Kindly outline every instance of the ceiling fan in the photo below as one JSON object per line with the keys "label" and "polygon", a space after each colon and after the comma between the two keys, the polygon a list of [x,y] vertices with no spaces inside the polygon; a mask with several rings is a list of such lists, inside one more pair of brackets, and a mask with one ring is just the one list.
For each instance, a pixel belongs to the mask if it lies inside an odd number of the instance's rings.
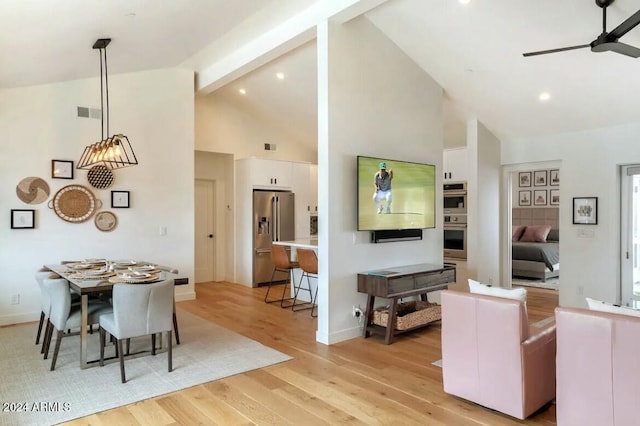
{"label": "ceiling fan", "polygon": [[620,38],[640,23],[640,10],[632,15],[610,32],[606,32],[606,8],[612,4],[615,0],[594,0],[597,5],[603,9],[603,29],[601,34],[593,41],[589,44],[579,45],[541,51],[522,53],[525,57],[565,51],[590,47],[592,52],[601,52],[610,51],[635,58],[640,57],[640,48],[635,47],[618,41]]}

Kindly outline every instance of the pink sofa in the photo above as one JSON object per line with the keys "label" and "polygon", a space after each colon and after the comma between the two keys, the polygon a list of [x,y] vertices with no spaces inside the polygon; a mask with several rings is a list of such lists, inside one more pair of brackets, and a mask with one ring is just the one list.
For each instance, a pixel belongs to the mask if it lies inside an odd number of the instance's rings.
{"label": "pink sofa", "polygon": [[556,308],[557,338],[557,426],[587,425],[610,426],[640,425],[640,318],[573,308]]}
{"label": "pink sofa", "polygon": [[520,419],[524,419],[555,398],[555,362],[556,344],[555,325],[552,317],[537,326],[529,326],[524,302],[509,299],[445,290],[442,294],[442,359],[444,391],[451,394]]}

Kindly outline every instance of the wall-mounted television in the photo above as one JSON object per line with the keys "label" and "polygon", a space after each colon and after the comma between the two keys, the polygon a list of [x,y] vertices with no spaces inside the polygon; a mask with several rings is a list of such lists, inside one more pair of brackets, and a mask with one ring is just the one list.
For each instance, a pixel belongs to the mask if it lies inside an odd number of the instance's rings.
{"label": "wall-mounted television", "polygon": [[436,185],[435,165],[363,156],[357,156],[357,231],[398,230],[435,228]]}

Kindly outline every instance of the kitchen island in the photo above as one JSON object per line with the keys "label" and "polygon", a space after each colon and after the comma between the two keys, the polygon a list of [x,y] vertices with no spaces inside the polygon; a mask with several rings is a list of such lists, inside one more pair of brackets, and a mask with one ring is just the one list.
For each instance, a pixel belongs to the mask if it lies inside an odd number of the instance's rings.
{"label": "kitchen island", "polygon": [[[305,239],[297,239],[289,241],[275,241],[271,243],[274,245],[282,245],[291,249],[290,257],[292,261],[296,261],[297,257],[296,248],[301,248],[315,250],[317,255],[317,246],[318,240],[315,238],[307,238]],[[302,277],[302,270],[298,268],[293,270],[293,279],[294,283],[299,283]],[[303,301],[310,302],[310,297],[307,296],[306,293],[300,292],[297,298]],[[311,280],[312,293],[315,292],[315,286],[317,286],[317,280]],[[291,298],[294,294],[294,284],[291,287]]]}

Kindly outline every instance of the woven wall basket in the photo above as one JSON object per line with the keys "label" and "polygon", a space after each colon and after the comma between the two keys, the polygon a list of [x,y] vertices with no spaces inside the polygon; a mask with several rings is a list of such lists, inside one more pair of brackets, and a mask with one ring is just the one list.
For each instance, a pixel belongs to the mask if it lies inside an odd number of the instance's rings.
{"label": "woven wall basket", "polygon": [[93,193],[87,188],[81,185],[69,185],[60,189],[55,195],[52,200],[49,201],[48,206],[62,219],[71,223],[81,223],[91,218],[98,208],[102,207],[102,202],[96,199]]}

